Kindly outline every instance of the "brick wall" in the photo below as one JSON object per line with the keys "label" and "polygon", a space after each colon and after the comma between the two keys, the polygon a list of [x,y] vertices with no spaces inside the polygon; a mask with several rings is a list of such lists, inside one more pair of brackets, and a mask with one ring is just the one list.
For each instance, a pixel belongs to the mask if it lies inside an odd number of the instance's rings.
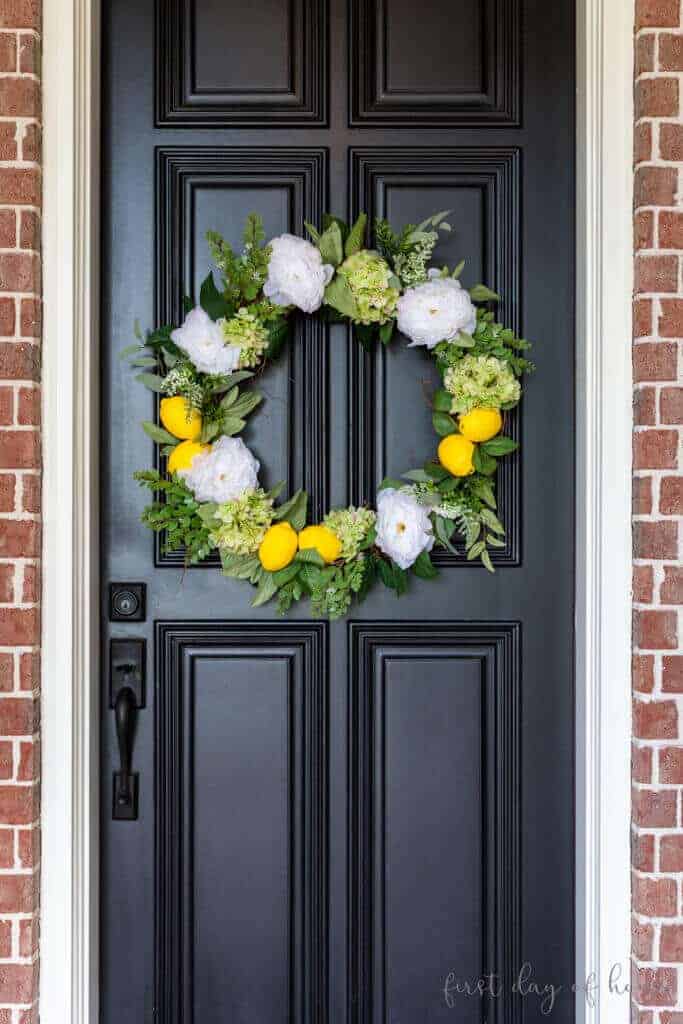
{"label": "brick wall", "polygon": [[35,1001],[37,992],[38,802],[38,730],[40,551],[40,297],[40,9],[37,0],[0,0],[0,1024],[34,1024],[37,1020]]}
{"label": "brick wall", "polygon": [[680,347],[683,336],[683,34],[681,0],[636,0],[635,137],[634,223],[636,295],[634,305],[634,429],[633,706],[633,999],[637,1024],[683,1024],[683,720],[683,641],[679,627],[679,609],[683,600],[683,571],[679,565],[679,534],[683,504],[683,479],[679,464],[683,405]]}

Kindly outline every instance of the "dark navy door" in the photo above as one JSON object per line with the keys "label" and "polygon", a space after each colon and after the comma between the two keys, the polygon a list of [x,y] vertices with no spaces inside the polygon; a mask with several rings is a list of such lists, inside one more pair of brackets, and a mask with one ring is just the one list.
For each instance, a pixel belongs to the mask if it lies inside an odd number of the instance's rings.
{"label": "dark navy door", "polygon": [[[510,1024],[542,1020],[541,1001],[529,986],[563,985],[551,1016],[568,1024],[573,1014],[573,501],[574,17],[572,0],[155,0],[113,0],[104,6],[102,420],[102,562],[103,566],[101,1020],[107,1024]],[[340,623],[313,620],[304,604],[280,620],[269,606],[252,610],[243,584],[221,577],[214,562],[184,572],[181,556],[165,556],[138,521],[146,499],[131,474],[151,464],[153,447],[138,425],[153,416],[153,396],[137,385],[117,354],[130,343],[135,317],[146,327],[179,320],[182,291],[196,289],[211,265],[203,235],[212,227],[237,244],[246,212],[260,210],[269,236],[319,222],[325,209],[352,219],[361,208],[403,224],[449,208],[454,231],[441,242],[435,259],[452,265],[468,253],[465,283],[484,280],[503,294],[502,317],[534,342],[535,370],[512,424],[524,455],[506,460],[498,486],[507,536],[493,575],[452,555],[439,556],[440,580],[415,583],[400,601],[382,587]],[[308,322],[261,384],[269,399],[249,427],[248,442],[274,479],[309,489],[313,511],[374,499],[378,481],[422,462],[435,445],[429,409],[417,399],[426,364],[400,342],[370,357],[340,327]],[[138,820],[112,820],[112,777],[120,762],[107,668],[142,651],[121,641],[144,640],[145,692],[140,695],[131,760],[138,787]],[[112,620],[109,584],[145,584],[144,609],[134,589]],[[477,980],[492,974],[494,994],[477,995]]]}

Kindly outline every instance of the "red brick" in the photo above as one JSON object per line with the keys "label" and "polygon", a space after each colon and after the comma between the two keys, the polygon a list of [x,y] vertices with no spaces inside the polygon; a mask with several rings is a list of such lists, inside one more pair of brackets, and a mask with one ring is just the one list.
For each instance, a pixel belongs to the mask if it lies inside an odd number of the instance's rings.
{"label": "red brick", "polygon": [[641,649],[654,650],[672,649],[677,647],[677,613],[673,611],[635,609],[633,617],[633,632],[635,646]]}
{"label": "red brick", "polygon": [[638,521],[633,524],[633,543],[634,557],[641,559],[675,559],[678,554],[678,523],[669,521],[656,522],[644,521]]}
{"label": "red brick", "polygon": [[40,637],[40,627],[38,611],[34,608],[27,609],[11,608],[0,608],[0,646],[27,646],[39,643]]}
{"label": "red brick", "polygon": [[[657,739],[676,738],[678,734],[678,719],[676,702],[672,700],[662,701],[645,702],[633,701],[633,728],[634,736],[643,739]],[[4,702],[0,701],[0,711]],[[5,730],[0,729],[0,734]]]}
{"label": "red brick", "polygon": [[37,979],[37,975],[32,965],[22,965],[3,962],[0,966],[0,1000],[4,1003],[30,1003],[34,997]]}
{"label": "red brick", "polygon": [[676,916],[676,884],[674,879],[656,879],[642,878],[636,876],[633,880],[633,908],[635,912],[651,917],[665,917]]}
{"label": "red brick", "polygon": [[636,75],[655,70],[654,63],[655,38],[654,34],[647,34],[639,37],[636,41]]}
{"label": "red brick", "polygon": [[20,658],[20,687],[22,691],[34,691],[38,690],[40,683],[40,658],[39,653],[23,653]]}
{"label": "red brick", "polygon": [[[38,1017],[38,1010],[29,1009],[25,1009],[20,1011],[18,1020],[18,1024],[39,1024]],[[652,1020],[647,1022],[641,1022],[641,1024],[652,1024]],[[4,1022],[0,1022],[0,1024],[4,1024]],[[7,1024],[9,1024],[8,1020]]]}
{"label": "red brick", "polygon": [[652,299],[639,299],[634,302],[633,307],[634,333],[634,337],[639,338],[646,337],[652,335]]}
{"label": "red brick", "polygon": [[662,389],[660,400],[660,414],[662,422],[666,424],[679,424],[683,423],[683,388],[676,388],[670,387]]}
{"label": "red brick", "polygon": [[667,963],[671,963],[683,961],[683,925],[663,925],[661,932],[659,956],[660,960]]}
{"label": "red brick", "polygon": [[653,248],[654,242],[654,213],[650,210],[641,210],[636,213],[634,219],[634,237],[635,247],[637,250]]}
{"label": "red brick", "polygon": [[652,156],[652,132],[651,123],[647,122],[642,122],[634,128],[634,163],[636,164],[651,160]]}
{"label": "red brick", "polygon": [[[37,814],[36,795],[33,786],[27,786],[5,785],[0,787],[0,819],[5,824],[27,825],[33,822]],[[0,874],[0,912],[7,912],[10,908],[2,901],[2,884],[4,877]]]}
{"label": "red brick", "polygon": [[675,969],[669,968],[633,968],[633,986],[632,997],[637,1003],[647,1006],[671,1006],[676,1004],[677,998],[677,973]]}
{"label": "red brick", "polygon": [[41,247],[41,223],[39,213],[29,210],[22,210],[20,214],[20,244],[22,248],[39,251]]}
{"label": "red brick", "polygon": [[19,921],[19,955],[24,958],[30,958],[37,950],[38,922],[34,919],[25,919]]}
{"label": "red brick", "polygon": [[13,388],[0,386],[0,425],[6,426],[13,423],[14,413],[14,392]]}
{"label": "red brick", "polygon": [[674,255],[646,256],[641,255],[636,260],[636,293],[668,293],[677,291],[678,283],[678,257]]}
{"label": "red brick", "polygon": [[23,469],[40,467],[41,463],[40,434],[36,431],[15,431],[9,430],[3,432],[0,450],[0,468]]}
{"label": "red brick", "polygon": [[653,691],[654,685],[654,658],[650,655],[634,655],[632,657],[632,675],[633,689],[638,692],[645,693],[649,693]]}
{"label": "red brick", "polygon": [[653,761],[652,748],[648,747],[638,746],[632,743],[631,763],[633,781],[646,784],[652,782],[652,767]]}
{"label": "red brick", "polygon": [[40,513],[41,509],[41,480],[38,474],[34,475],[24,474],[23,479],[23,485],[22,506],[24,511],[36,514]]}
{"label": "red brick", "polygon": [[0,79],[0,116],[7,117],[39,117],[41,112],[40,89],[40,83],[33,78],[23,77],[6,77]]}
{"label": "red brick", "polygon": [[11,742],[7,741],[0,741],[0,779],[5,780],[12,779],[14,771],[13,754],[13,746]]}
{"label": "red brick", "polygon": [[635,207],[648,206],[669,206],[674,205],[678,181],[678,173],[676,168],[653,166],[641,166],[635,171],[634,192],[634,199]]}
{"label": "red brick", "polygon": [[634,477],[632,481],[632,511],[634,515],[646,515],[651,513],[652,509],[652,482],[650,477]]}
{"label": "red brick", "polygon": [[7,652],[0,652],[0,692],[6,692],[14,689],[14,658],[12,654]]}
{"label": "red brick", "polygon": [[664,580],[660,589],[660,600],[662,604],[683,604],[683,567],[679,566],[664,566]]}
{"label": "red brick", "polygon": [[662,160],[679,163],[683,158],[683,126],[676,123],[671,124],[665,123],[660,126],[660,156]]}
{"label": "red brick", "polygon": [[674,27],[678,26],[680,18],[679,0],[636,0],[636,30],[646,27]]}
{"label": "red brick", "polygon": [[38,706],[32,697],[2,697],[0,701],[0,735],[9,736],[15,736],[32,735],[38,725]]}
{"label": "red brick", "polygon": [[665,249],[683,249],[683,215],[673,211],[664,210],[659,212],[659,226],[658,243],[660,248]]}
{"label": "red brick", "polygon": [[644,872],[652,872],[654,869],[654,836],[650,834],[632,832],[631,839],[631,856],[633,869]]}
{"label": "red brick", "polygon": [[662,299],[661,304],[661,312],[658,323],[658,333],[661,337],[668,338],[674,338],[683,337],[683,300],[677,299]]}
{"label": "red brick", "polygon": [[676,343],[644,342],[634,345],[633,353],[634,381],[638,382],[650,380],[677,380],[677,361],[678,351]]}
{"label": "red brick", "polygon": [[38,380],[40,373],[40,348],[35,344],[24,342],[0,342],[0,379],[14,379]]}
{"label": "red brick", "polygon": [[13,248],[16,243],[16,214],[14,210],[0,209],[0,248]]}
{"label": "red brick", "polygon": [[640,79],[636,84],[635,91],[635,98],[636,118],[651,117],[677,117],[679,112],[678,91],[678,80],[669,78]]}
{"label": "red brick", "polygon": [[0,868],[8,869],[14,866],[14,831],[11,829],[0,829]]}
{"label": "red brick", "polygon": [[13,564],[8,564],[2,563],[0,566],[0,602],[5,603],[11,603],[14,599],[14,589],[15,567]]}
{"label": "red brick", "polygon": [[25,564],[24,573],[22,597],[22,602],[30,604],[39,602],[40,598],[41,584],[41,576],[39,567],[36,565]]}
{"label": "red brick", "polygon": [[15,299],[8,297],[0,297],[0,335],[7,336],[11,336],[15,333],[16,309]]}
{"label": "red brick", "polygon": [[683,834],[675,835],[662,835],[660,842],[660,869],[664,872],[683,872]]}
{"label": "red brick", "polygon": [[27,337],[40,337],[41,333],[42,311],[41,299],[34,298],[21,300],[21,310],[20,314],[21,332],[22,336]]}
{"label": "red brick", "polygon": [[20,829],[18,832],[18,854],[20,867],[29,868],[39,861],[40,832],[36,829]]}
{"label": "red brick", "polygon": [[5,0],[0,6],[0,28],[7,28],[20,29],[25,28],[39,31],[41,27],[41,0]]}
{"label": "red brick", "polygon": [[16,124],[13,122],[0,122],[0,160],[7,161],[12,161],[18,159],[18,149],[16,135]]}
{"label": "red brick", "polygon": [[659,509],[662,514],[669,515],[679,515],[683,514],[683,477],[666,477],[662,479],[660,487],[660,498]]}
{"label": "red brick", "polygon": [[634,789],[632,796],[632,811],[634,823],[640,828],[660,828],[675,827],[677,820],[677,795],[675,790],[662,790]]}
{"label": "red brick", "polygon": [[633,598],[634,602],[647,604],[652,602],[653,592],[653,570],[652,566],[641,566],[633,566],[632,583]]}
{"label": "red brick", "polygon": [[[36,254],[25,252],[13,253],[0,253],[0,289],[5,291],[18,292],[40,292],[40,257]],[[2,184],[3,169],[0,168],[0,188]],[[32,172],[16,172],[20,173],[34,173]]]}
{"label": "red brick", "polygon": [[678,434],[674,430],[641,430],[634,434],[633,443],[633,452],[634,468],[638,470],[651,468],[658,469],[677,469]]}
{"label": "red brick", "polygon": [[663,658],[662,665],[662,688],[664,692],[678,693],[683,691],[683,656],[670,655]]}
{"label": "red brick", "polygon": [[19,391],[18,414],[18,421],[20,425],[39,425],[40,421],[40,408],[41,396],[39,388],[21,388]]}
{"label": "red brick", "polygon": [[634,917],[632,920],[632,951],[636,959],[647,961],[653,960],[653,951],[654,929],[651,924],[641,923]]}
{"label": "red brick", "polygon": [[0,71],[5,72],[13,72],[17,70],[17,55],[16,34],[4,32],[0,34]]}
{"label": "red brick", "polygon": [[644,426],[656,425],[656,392],[654,388],[648,387],[642,387],[635,390],[633,394],[633,413],[635,425]]}
{"label": "red brick", "polygon": [[33,123],[26,125],[22,141],[22,159],[25,161],[38,163],[41,159],[41,130],[38,124]]}
{"label": "red brick", "polygon": [[671,746],[659,749],[659,779],[661,783],[674,785],[683,784],[683,748]]}
{"label": "red brick", "polygon": [[[683,71],[683,38],[680,34],[664,33],[660,33],[658,43],[658,59],[659,69],[665,71]],[[643,53],[643,58],[645,61],[647,55]]]}
{"label": "red brick", "polygon": [[21,781],[34,781],[34,762],[38,759],[33,757],[36,750],[36,743],[28,741],[20,743],[20,758],[17,777]]}
{"label": "red brick", "polygon": [[38,38],[30,34],[24,34],[20,37],[19,56],[19,68],[22,73],[36,74],[40,74],[40,44]]}

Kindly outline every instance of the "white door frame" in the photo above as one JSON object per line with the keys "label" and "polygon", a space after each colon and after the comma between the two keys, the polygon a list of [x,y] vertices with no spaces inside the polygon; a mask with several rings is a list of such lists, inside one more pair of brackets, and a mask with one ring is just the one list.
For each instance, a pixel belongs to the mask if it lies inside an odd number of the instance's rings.
{"label": "white door frame", "polygon": [[[96,1024],[98,1017],[98,622],[100,599],[98,576],[98,467],[99,0],[44,0],[44,361],[43,365],[44,547],[42,723],[41,1019],[44,1024]],[[630,566],[632,202],[633,0],[578,0],[577,257],[577,721],[577,858],[577,982],[594,972],[599,983],[594,1007],[577,997],[577,1020],[590,1024],[623,1024],[630,1013],[627,997],[608,994],[607,977],[612,963],[621,963],[627,979],[630,947]]]}

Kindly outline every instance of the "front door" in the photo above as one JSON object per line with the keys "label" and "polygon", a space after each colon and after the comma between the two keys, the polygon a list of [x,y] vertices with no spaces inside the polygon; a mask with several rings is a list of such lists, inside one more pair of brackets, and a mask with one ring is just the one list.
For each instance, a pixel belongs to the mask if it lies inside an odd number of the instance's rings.
{"label": "front door", "polygon": [[[101,1020],[110,1024],[475,1024],[573,1018],[573,912],[573,166],[573,0],[176,0],[115,0],[104,5],[103,194],[102,562],[103,566]],[[145,327],[181,321],[183,292],[196,293],[211,264],[204,237],[210,227],[237,244],[246,212],[260,211],[268,237],[320,223],[326,209],[349,220],[364,209],[401,225],[449,209],[453,232],[440,240],[436,261],[453,266],[466,254],[465,285],[482,280],[502,294],[501,318],[533,341],[536,370],[510,423],[523,454],[505,460],[498,487],[507,540],[495,554],[495,575],[457,555],[438,555],[439,580],[415,580],[401,601],[381,586],[340,621],[315,620],[304,602],[279,619],[271,605],[252,610],[248,585],[222,577],[215,559],[185,572],[181,555],[167,555],[138,521],[147,499],[131,475],[153,463],[154,446],[138,425],[154,416],[154,397],[138,385],[118,353],[130,343],[135,318]],[[366,354],[342,326],[300,319],[288,349],[259,381],[266,400],[244,435],[272,482],[309,490],[313,519],[330,507],[374,501],[379,481],[422,463],[435,447],[430,411],[422,396],[427,363],[399,337],[390,348]],[[113,790],[120,764],[121,745],[131,742],[138,814],[117,816]],[[122,676],[136,683],[133,737],[115,687]]]}

